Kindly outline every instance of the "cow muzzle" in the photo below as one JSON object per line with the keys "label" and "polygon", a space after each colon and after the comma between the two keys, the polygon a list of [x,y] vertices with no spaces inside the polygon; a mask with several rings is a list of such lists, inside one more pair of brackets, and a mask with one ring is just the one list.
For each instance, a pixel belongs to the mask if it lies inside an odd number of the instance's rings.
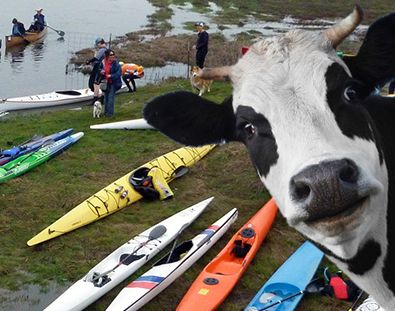
{"label": "cow muzzle", "polygon": [[370,196],[378,192],[379,188],[376,182],[367,180],[368,178],[362,176],[360,169],[353,160],[345,158],[337,160],[323,161],[315,165],[308,166],[291,178],[290,185],[290,189],[291,199],[301,208],[306,211],[306,217],[302,221],[308,225],[322,231],[327,231],[328,235],[336,234],[352,226],[357,226],[360,222],[363,211],[369,204],[368,203]]}

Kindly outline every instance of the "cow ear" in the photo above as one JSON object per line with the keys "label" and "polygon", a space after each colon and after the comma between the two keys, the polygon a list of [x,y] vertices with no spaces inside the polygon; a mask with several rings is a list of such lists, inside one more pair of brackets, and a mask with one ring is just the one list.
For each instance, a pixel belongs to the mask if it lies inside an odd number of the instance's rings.
{"label": "cow ear", "polygon": [[187,145],[196,146],[233,140],[235,127],[235,117],[232,105],[232,99],[231,97],[221,104],[217,104],[189,92],[173,92],[157,97],[153,99],[144,106],[144,117],[149,124],[161,131],[166,135],[179,142]]}
{"label": "cow ear", "polygon": [[391,13],[377,20],[369,27],[364,40],[356,56],[345,56],[344,60],[352,73],[353,77],[365,83],[372,91],[376,86],[381,88],[384,85],[395,76],[395,13]]}

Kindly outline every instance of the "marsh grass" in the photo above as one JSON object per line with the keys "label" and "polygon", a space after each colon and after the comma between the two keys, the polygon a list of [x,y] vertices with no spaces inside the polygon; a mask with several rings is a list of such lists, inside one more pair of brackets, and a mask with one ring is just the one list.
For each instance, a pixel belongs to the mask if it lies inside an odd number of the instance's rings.
{"label": "marsh grass", "polygon": [[[151,85],[139,88],[137,93],[118,95],[116,99],[116,113],[114,118],[92,119],[90,105],[79,111],[68,110],[29,114],[24,116],[14,115],[0,123],[0,146],[7,147],[7,142],[15,144],[28,139],[34,134],[45,135],[71,127],[86,134],[82,139],[62,154],[22,176],[0,185],[0,246],[0,287],[15,290],[27,283],[40,284],[45,287],[51,280],[61,284],[69,284],[76,281],[108,254],[135,235],[176,212],[210,196],[216,197],[206,211],[185,231],[181,240],[191,238],[235,206],[239,209],[239,218],[223,238],[184,275],[149,304],[144,310],[172,310],[180,300],[202,268],[215,256],[231,237],[269,198],[250,163],[246,150],[241,144],[233,143],[216,148],[192,168],[188,174],[170,184],[176,196],[171,200],[160,202],[140,201],[106,218],[35,247],[27,247],[26,241],[91,195],[107,185],[145,162],[181,146],[156,131],[90,130],[90,124],[140,118],[143,105],[149,98],[169,91],[190,89],[189,81],[173,80],[160,85]],[[225,310],[239,310],[244,307],[268,278],[303,241],[302,237],[287,225],[282,217],[278,215],[272,230],[245,275],[220,309]],[[300,310],[343,310],[347,306],[332,299],[317,296],[304,300]],[[163,253],[143,267],[125,282],[86,310],[104,310],[124,285],[146,271]],[[207,98],[219,102],[231,92],[230,84],[215,82]]]}

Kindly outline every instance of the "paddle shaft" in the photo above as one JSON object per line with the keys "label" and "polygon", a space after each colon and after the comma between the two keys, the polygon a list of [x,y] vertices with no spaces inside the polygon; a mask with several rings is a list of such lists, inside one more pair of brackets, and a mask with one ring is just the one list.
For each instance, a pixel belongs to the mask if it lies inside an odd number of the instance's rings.
{"label": "paddle shaft", "polygon": [[[122,260],[116,265],[113,268],[106,271],[96,276],[93,276],[92,281],[93,283],[101,277],[108,274],[108,273],[112,272],[123,264],[126,260],[132,256],[138,251],[146,245],[151,241],[157,239],[161,236],[166,232],[166,230],[158,236],[149,236],[149,238],[145,241],[139,244],[138,248],[136,249]],[[152,229],[155,230],[155,229],[156,228]]]}
{"label": "paddle shaft", "polygon": [[60,30],[58,30],[48,25],[44,25],[40,23],[39,23],[40,25],[45,27],[45,26],[53,30],[57,33],[58,33],[59,36],[63,37],[65,34],[65,32]]}
{"label": "paddle shaft", "polygon": [[305,290],[300,290],[302,291],[297,292],[279,300],[275,302],[270,305],[266,306],[263,308],[262,309],[258,309],[258,311],[261,311],[266,310],[276,305],[280,304],[285,301],[289,300],[297,296],[305,293]]}
{"label": "paddle shaft", "polygon": [[355,307],[359,301],[362,297],[364,292],[362,289],[361,291],[355,300],[352,305],[348,310],[349,311],[353,311]]}

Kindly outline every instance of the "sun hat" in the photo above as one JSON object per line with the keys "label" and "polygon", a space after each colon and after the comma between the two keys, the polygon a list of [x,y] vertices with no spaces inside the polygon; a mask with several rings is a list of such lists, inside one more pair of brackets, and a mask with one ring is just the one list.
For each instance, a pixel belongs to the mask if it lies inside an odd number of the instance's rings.
{"label": "sun hat", "polygon": [[205,23],[203,22],[196,22],[195,25],[196,26],[204,27],[205,25]]}
{"label": "sun hat", "polygon": [[38,8],[34,11],[39,12],[43,11],[43,9],[42,8]]}

